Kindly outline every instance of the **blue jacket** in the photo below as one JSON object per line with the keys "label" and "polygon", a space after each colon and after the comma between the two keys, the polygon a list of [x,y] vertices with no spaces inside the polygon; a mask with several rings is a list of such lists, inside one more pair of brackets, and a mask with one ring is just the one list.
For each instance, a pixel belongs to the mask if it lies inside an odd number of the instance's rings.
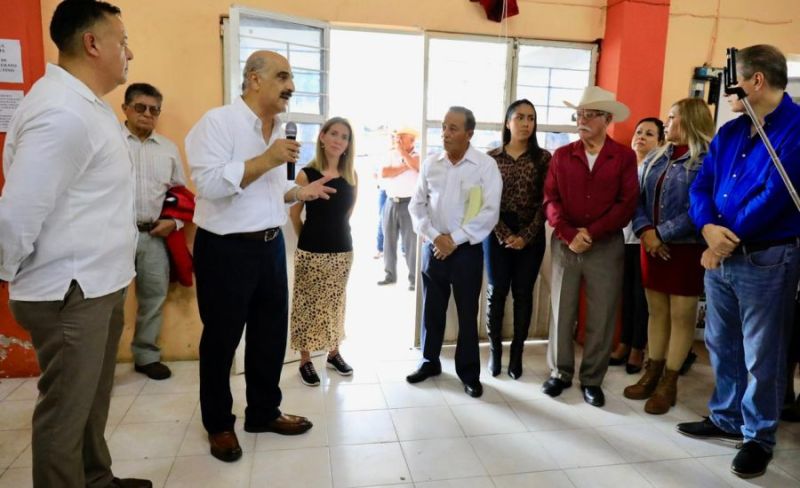
{"label": "blue jacket", "polygon": [[[690,153],[686,153],[671,165],[670,160],[674,146],[670,144],[662,154],[659,150],[655,151],[644,161],[642,175],[640,179],[640,198],[633,220],[633,230],[638,235],[647,227],[654,227],[664,243],[703,243],[689,215],[689,188],[697,175],[705,154],[701,154],[693,164],[689,165]],[[666,171],[658,202],[655,201],[657,182]],[[659,221],[657,225],[653,222],[655,205],[659,205]]]}

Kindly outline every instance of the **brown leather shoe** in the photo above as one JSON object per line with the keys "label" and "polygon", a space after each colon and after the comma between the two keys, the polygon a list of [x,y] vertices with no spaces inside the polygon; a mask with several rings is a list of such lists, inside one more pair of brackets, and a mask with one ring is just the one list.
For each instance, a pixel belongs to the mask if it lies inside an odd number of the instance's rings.
{"label": "brown leather shoe", "polygon": [[637,383],[629,386],[624,389],[623,394],[626,398],[638,400],[648,399],[656,388],[664,370],[666,360],[648,360],[645,365],[645,372]]}
{"label": "brown leather shoe", "polygon": [[231,431],[225,431],[208,435],[210,446],[210,451],[213,457],[225,462],[232,462],[238,460],[242,455],[242,450],[235,432]]}
{"label": "brown leather shoe", "polygon": [[282,414],[273,420],[266,423],[260,424],[245,421],[244,430],[251,433],[273,432],[282,435],[299,435],[311,429],[314,425],[307,418],[288,414]]}
{"label": "brown leather shoe", "polygon": [[651,397],[647,401],[644,408],[645,412],[650,414],[659,415],[667,413],[676,403],[677,391],[677,382],[679,371],[665,369],[664,373]]}

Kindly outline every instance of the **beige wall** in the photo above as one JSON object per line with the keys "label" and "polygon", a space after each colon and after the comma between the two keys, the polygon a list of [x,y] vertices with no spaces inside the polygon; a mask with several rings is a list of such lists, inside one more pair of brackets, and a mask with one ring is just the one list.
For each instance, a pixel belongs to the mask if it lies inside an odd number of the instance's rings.
{"label": "beige wall", "polygon": [[[672,0],[665,63],[664,82],[662,92],[660,116],[664,117],[672,103],[689,95],[690,78],[694,68],[707,62],[713,66],[722,67],[725,63],[725,49],[729,47],[744,47],[755,44],[765,43],[775,45],[786,54],[800,54],[800,0]],[[716,10],[719,3],[719,18]]]}
{"label": "beige wall", "polygon": [[[164,110],[158,130],[182,147],[185,135],[194,123],[209,109],[222,103],[222,60],[219,22],[222,15],[227,15],[231,0],[109,0],[121,8],[134,58],[129,71],[129,81],[146,81],[158,86],[165,96]],[[491,35],[501,35],[499,24],[487,21],[480,5],[463,0],[243,0],[234,3],[244,6],[333,22]],[[584,41],[593,41],[603,34],[605,0],[570,0],[571,6],[561,6],[549,1],[520,0],[521,14],[508,22],[507,35],[533,38]],[[164,356],[169,359],[195,357],[201,328],[193,289],[172,285],[167,303],[162,338]],[[127,325],[120,350],[120,359],[130,360],[129,344],[135,312],[135,302],[131,289],[126,306]],[[41,0],[44,32],[48,31],[49,21],[59,0]],[[125,88],[118,88],[106,98],[119,112]],[[45,54],[48,61],[56,61],[57,52],[51,41],[45,39]]]}
{"label": "beige wall", "polygon": [[[227,13],[232,0],[110,0],[121,7],[135,57],[130,69],[129,80],[152,82],[165,93],[164,111],[159,130],[181,146],[186,133],[205,111],[222,103],[222,66],[219,19]],[[592,42],[604,35],[606,0],[570,0],[564,5],[555,0],[517,0],[522,14],[511,19],[503,32],[499,24],[487,21],[479,4],[464,0],[241,0],[234,3],[249,7],[340,23],[409,28],[438,31],[557,40]],[[711,63],[720,67],[724,61],[724,48],[733,45],[740,47],[759,42],[773,43],[788,53],[800,53],[800,2],[796,0],[720,0],[720,17],[716,42],[712,41],[717,9],[717,0],[672,0],[662,99],[662,116],[672,102],[687,95],[691,68],[707,61],[709,46],[715,44]],[[193,290],[172,287],[166,308],[163,340],[167,358],[195,357],[200,327]],[[48,30],[49,20],[59,0],[41,0],[44,32]],[[123,91],[121,87],[110,94],[107,99],[117,108],[121,103]],[[127,343],[133,318],[133,297],[128,297],[129,322],[123,343]],[[47,61],[56,60],[56,50],[47,38],[45,48]],[[121,347],[120,357],[129,358],[128,347]]]}

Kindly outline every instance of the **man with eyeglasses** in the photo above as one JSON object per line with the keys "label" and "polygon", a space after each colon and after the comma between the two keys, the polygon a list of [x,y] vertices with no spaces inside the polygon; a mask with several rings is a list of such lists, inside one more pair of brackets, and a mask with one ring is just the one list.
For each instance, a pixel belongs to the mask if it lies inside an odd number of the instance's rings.
{"label": "man with eyeglasses", "polygon": [[162,380],[171,377],[171,370],[161,362],[161,354],[157,341],[161,330],[163,318],[162,313],[168,290],[170,271],[165,239],[170,233],[183,225],[181,221],[160,218],[165,197],[168,190],[176,186],[185,186],[185,177],[180,155],[176,145],[155,131],[164,98],[157,88],[147,83],[135,83],[128,86],[122,107],[126,119],[123,125],[123,134],[127,140],[135,175],[135,203],[138,238],[135,261],[136,275],[136,295],[138,307],[135,330],[131,347],[134,359],[134,370],[156,380]]}
{"label": "man with eyeglasses", "polygon": [[635,153],[626,145],[619,144],[606,134],[611,121],[623,121],[629,116],[629,108],[616,100],[616,95],[593,85],[586,88],[578,105],[564,102],[569,108],[575,108],[579,139],[556,150],[551,160],[544,188],[545,199],[544,204],[548,221],[554,230],[551,242],[552,264],[551,298],[553,311],[549,336],[548,363],[552,375],[543,385],[543,392],[552,397],[560,395],[563,390],[571,386],[575,368],[573,333],[577,316],[580,288],[584,281],[588,306],[583,356],[579,376],[584,400],[592,406],[603,407],[605,400],[601,385],[607,370],[613,337],[616,314],[621,291],[624,248],[622,230],[633,215],[639,193]]}

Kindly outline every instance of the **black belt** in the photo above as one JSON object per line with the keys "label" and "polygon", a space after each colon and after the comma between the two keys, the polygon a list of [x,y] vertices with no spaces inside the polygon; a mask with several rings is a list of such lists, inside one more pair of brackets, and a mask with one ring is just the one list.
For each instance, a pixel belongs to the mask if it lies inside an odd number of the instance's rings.
{"label": "black belt", "polygon": [[749,243],[742,243],[733,250],[732,254],[737,255],[744,255],[765,250],[772,247],[784,245],[793,244],[800,247],[800,237],[791,237],[789,238]]}
{"label": "black belt", "polygon": [[390,200],[395,203],[405,203],[410,202],[411,198],[412,197],[389,197]]}
{"label": "black belt", "polygon": [[156,224],[152,222],[137,222],[136,226],[139,232],[150,232],[154,227],[155,229]]}
{"label": "black belt", "polygon": [[275,227],[264,230],[251,232],[237,233],[225,234],[224,237],[232,237],[267,242],[271,241],[276,238],[279,234],[281,230],[279,227]]}

